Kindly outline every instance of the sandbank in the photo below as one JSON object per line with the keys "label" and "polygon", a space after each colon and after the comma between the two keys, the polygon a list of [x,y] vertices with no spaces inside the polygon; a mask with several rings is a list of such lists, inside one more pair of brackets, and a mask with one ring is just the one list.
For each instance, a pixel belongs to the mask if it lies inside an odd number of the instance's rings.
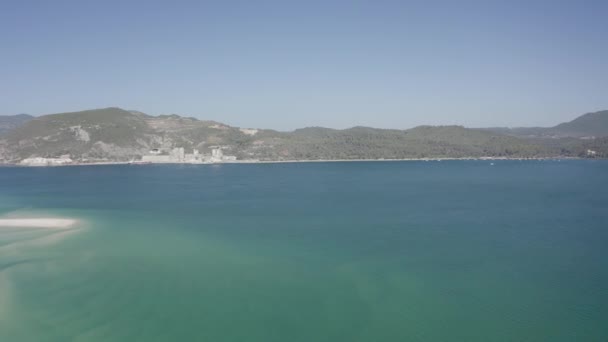
{"label": "sandbank", "polygon": [[73,219],[63,218],[10,218],[8,219],[0,219],[0,227],[39,228],[68,228],[76,224],[77,220]]}

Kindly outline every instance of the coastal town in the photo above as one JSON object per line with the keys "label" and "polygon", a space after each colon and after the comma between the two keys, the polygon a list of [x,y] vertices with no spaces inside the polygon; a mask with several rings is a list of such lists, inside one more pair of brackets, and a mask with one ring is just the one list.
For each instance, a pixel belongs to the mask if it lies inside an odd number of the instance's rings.
{"label": "coastal town", "polygon": [[185,153],[185,149],[182,147],[172,149],[168,151],[157,149],[151,149],[147,155],[142,156],[140,163],[177,163],[200,164],[209,164],[229,162],[233,162],[237,160],[236,156],[224,155],[221,147],[218,146],[211,149],[211,154],[207,155],[200,153],[198,149],[193,149],[191,153]]}
{"label": "coastal town", "polygon": [[[128,162],[120,162],[120,164],[207,164],[230,163],[238,162],[236,156],[228,155],[224,154],[221,146],[213,146],[210,154],[204,154],[194,148],[191,153],[187,153],[183,147],[168,149],[162,149],[156,148],[152,149],[138,160],[132,160]],[[98,164],[118,164],[118,162],[95,161],[83,160],[74,161],[68,153],[57,157],[33,157],[24,159],[18,164],[22,166],[56,166],[75,165]]]}

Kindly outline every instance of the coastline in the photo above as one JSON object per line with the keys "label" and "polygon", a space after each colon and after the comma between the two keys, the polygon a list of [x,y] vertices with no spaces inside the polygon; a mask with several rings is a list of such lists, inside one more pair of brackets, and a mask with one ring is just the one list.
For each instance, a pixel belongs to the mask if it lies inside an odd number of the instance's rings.
{"label": "coastline", "polygon": [[223,164],[232,164],[236,163],[245,164],[249,163],[258,164],[289,163],[318,163],[341,162],[391,162],[414,161],[459,161],[486,161],[509,160],[566,160],[564,159],[573,160],[584,159],[586,158],[572,157],[540,157],[530,158],[484,157],[464,157],[460,158],[450,157],[444,158],[413,158],[391,159],[330,159],[308,160],[291,160],[269,161],[257,161],[251,162],[247,161],[227,162]]}
{"label": "coastline", "polygon": [[526,161],[557,160],[602,160],[606,158],[586,158],[566,156],[554,156],[550,157],[443,157],[421,158],[378,159],[317,159],[311,160],[305,159],[283,160],[240,160],[211,163],[173,162],[148,162],[134,161],[124,162],[120,161],[110,162],[89,162],[85,163],[79,162],[68,163],[59,165],[26,165],[18,163],[0,163],[0,167],[25,167],[30,168],[85,166],[129,165],[211,165],[234,164],[269,164],[292,163],[320,163],[343,162],[392,162],[415,161],[473,161],[489,161],[512,160]]}

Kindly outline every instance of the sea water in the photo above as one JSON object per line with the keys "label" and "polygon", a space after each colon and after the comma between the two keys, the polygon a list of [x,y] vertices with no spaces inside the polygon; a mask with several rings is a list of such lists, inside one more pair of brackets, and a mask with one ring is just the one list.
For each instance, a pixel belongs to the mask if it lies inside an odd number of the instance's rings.
{"label": "sea water", "polygon": [[229,165],[133,165],[38,168],[0,168],[0,216],[76,218],[80,223],[67,230],[0,229],[0,341],[503,341],[608,341],[608,161],[492,161],[464,161],[360,162]]}

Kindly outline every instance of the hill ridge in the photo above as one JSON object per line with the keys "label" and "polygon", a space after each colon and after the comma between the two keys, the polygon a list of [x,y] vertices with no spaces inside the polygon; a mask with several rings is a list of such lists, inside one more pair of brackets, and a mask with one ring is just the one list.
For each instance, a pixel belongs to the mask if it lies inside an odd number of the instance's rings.
{"label": "hill ridge", "polygon": [[[138,160],[152,149],[166,151],[179,147],[189,151],[196,149],[202,153],[210,153],[212,148],[219,146],[227,153],[242,159],[270,160],[369,159],[495,157],[523,158],[559,156],[574,157],[586,156],[588,148],[598,149],[596,156],[607,156],[602,138],[585,140],[574,137],[549,135],[553,139],[543,139],[546,135],[523,134],[495,129],[474,129],[456,125],[434,126],[424,125],[404,130],[375,128],[363,126],[340,129],[317,127],[307,127],[288,132],[282,132],[266,129],[243,129],[214,121],[181,116],[176,114],[152,116],[142,112],[112,107],[74,112],[50,114],[32,118],[18,127],[11,128],[0,137],[0,162],[13,163],[31,157],[54,157],[68,154],[74,159],[80,161],[115,161]],[[586,114],[570,122],[556,126],[578,132],[592,124],[588,122],[608,117],[608,111]]]}

